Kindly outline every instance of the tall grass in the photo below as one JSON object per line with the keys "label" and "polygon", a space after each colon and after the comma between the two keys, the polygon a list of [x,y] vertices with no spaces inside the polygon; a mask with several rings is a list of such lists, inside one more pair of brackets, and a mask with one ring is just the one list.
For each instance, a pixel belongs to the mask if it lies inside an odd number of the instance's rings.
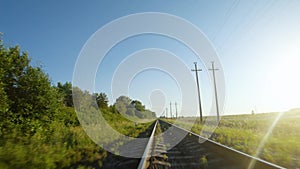
{"label": "tall grass", "polygon": [[[258,149],[264,137],[270,129],[271,125],[279,114],[280,113],[270,113],[250,115],[223,116],[218,126],[214,131],[210,138],[211,139],[220,143],[251,155],[253,155],[265,160],[287,168],[300,168],[300,161],[299,163],[300,156],[300,108],[290,111],[283,114],[269,136],[261,148],[261,150]],[[200,134],[204,124],[199,124],[198,121],[194,123],[183,123],[178,125],[185,127],[192,127],[193,132]],[[174,123],[174,119],[169,121]]]}

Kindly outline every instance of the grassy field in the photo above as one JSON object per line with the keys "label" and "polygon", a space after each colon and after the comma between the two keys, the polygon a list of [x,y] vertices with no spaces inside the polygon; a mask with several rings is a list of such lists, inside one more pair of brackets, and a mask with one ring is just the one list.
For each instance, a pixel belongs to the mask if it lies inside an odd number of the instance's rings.
{"label": "grassy field", "polygon": [[[3,134],[0,140],[0,169],[21,168],[39,169],[64,168],[101,168],[106,163],[114,163],[108,159],[107,160],[108,152],[96,144],[86,135],[81,126],[66,126],[63,121],[54,121],[46,128],[39,128],[37,132],[33,135],[24,135],[17,125],[11,133],[1,133]],[[152,123],[137,124],[124,118],[120,114],[103,111],[103,115],[108,123],[115,129],[121,133],[132,137],[136,137],[147,130]],[[67,108],[61,112],[65,112],[68,114],[75,114],[74,109],[72,108]]]}
{"label": "grassy field", "polygon": [[[223,116],[218,126],[214,131],[210,138],[215,141],[246,153],[287,168],[300,168],[300,109],[295,109],[284,113],[269,113],[250,115],[245,115]],[[178,124],[184,127],[192,127],[192,131],[196,133],[204,135],[202,129],[205,127],[197,122],[195,124],[186,122]],[[174,122],[174,119],[168,119],[169,122]],[[209,120],[207,117],[205,120]]]}

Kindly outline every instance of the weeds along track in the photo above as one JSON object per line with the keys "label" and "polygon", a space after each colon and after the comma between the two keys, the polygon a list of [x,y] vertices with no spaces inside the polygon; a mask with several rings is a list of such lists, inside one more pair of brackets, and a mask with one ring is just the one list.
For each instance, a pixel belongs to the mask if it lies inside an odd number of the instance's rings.
{"label": "weeds along track", "polygon": [[138,168],[141,169],[208,169],[257,169],[278,169],[282,167],[270,163],[235,150],[210,140],[204,138],[198,135],[176,126],[161,120],[157,120],[148,143],[145,149],[144,156],[140,161]]}

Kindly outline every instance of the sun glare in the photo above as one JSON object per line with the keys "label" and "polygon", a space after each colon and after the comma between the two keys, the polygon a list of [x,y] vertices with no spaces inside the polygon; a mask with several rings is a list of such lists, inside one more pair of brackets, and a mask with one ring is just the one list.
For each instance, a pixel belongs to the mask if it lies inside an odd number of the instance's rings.
{"label": "sun glare", "polygon": [[300,90],[299,86],[300,86],[299,70],[300,60],[300,50],[295,48],[295,46],[289,46],[280,53],[285,53],[285,55],[277,56],[274,61],[271,67],[268,71],[267,84],[265,87],[266,92],[264,93],[267,95],[272,96],[273,100],[270,101],[272,107],[276,107],[280,106],[279,109],[281,110],[285,110],[297,107],[300,107],[299,97],[300,95]]}
{"label": "sun glare", "polygon": [[[267,132],[263,138],[260,142],[260,143],[256,150],[254,157],[259,157],[264,148],[264,147],[270,136],[271,135],[274,128],[277,124],[279,120],[280,120],[284,113],[285,112],[282,112],[278,114],[276,118],[273,122],[271,126],[269,128]],[[253,159],[252,159],[248,167],[248,169],[253,169],[255,165],[256,161]]]}

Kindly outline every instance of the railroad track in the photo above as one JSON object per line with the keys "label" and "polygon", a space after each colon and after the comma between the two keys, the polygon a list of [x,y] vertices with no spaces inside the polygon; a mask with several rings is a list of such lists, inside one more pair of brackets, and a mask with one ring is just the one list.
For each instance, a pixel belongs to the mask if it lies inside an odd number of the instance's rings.
{"label": "railroad track", "polygon": [[[238,151],[202,137],[196,134],[179,127],[163,121],[161,120],[157,120],[144,152],[144,158],[141,159],[138,166],[139,169],[251,169],[281,169],[284,168],[254,157]],[[176,146],[172,147],[170,146],[176,144]]]}

